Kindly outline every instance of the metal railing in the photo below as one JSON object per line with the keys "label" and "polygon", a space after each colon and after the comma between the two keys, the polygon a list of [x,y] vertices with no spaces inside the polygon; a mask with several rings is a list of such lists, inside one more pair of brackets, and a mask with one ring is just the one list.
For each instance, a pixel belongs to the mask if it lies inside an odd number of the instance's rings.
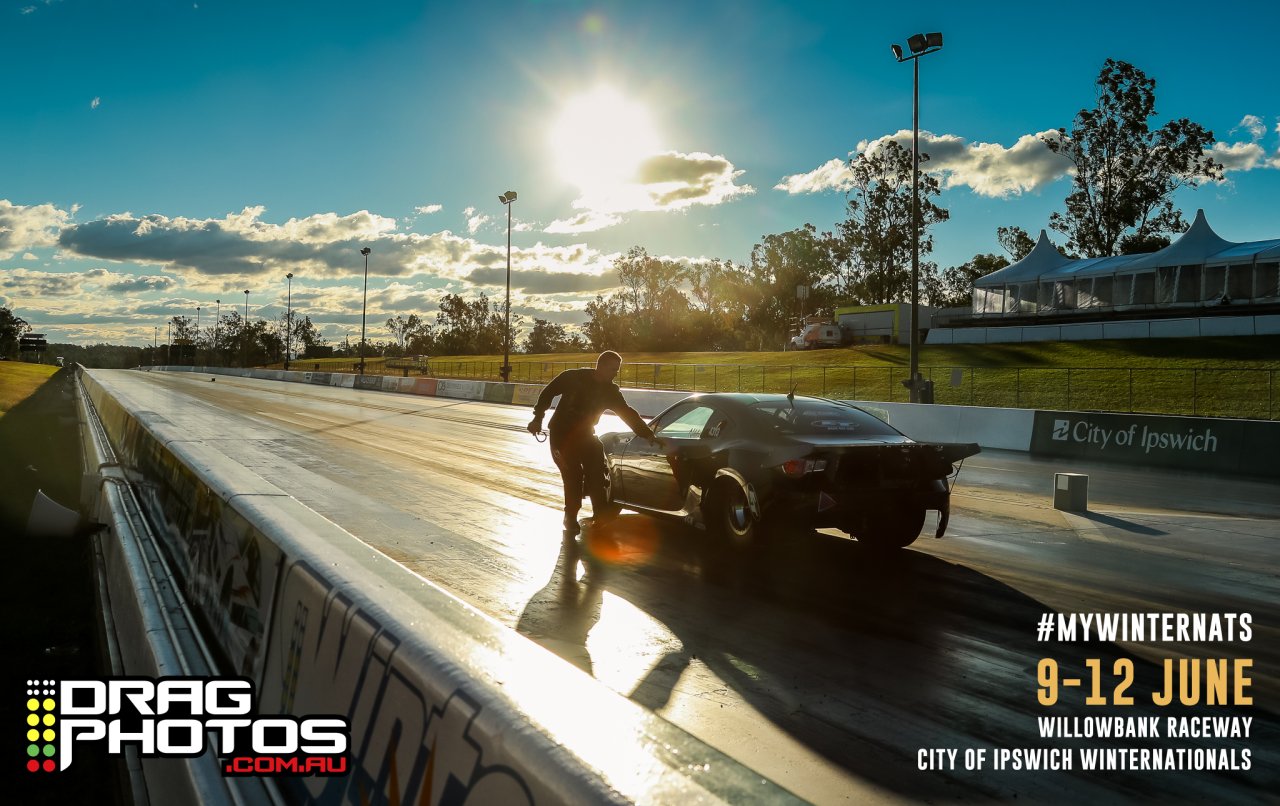
{"label": "metal railing", "polygon": [[[976,367],[922,366],[921,373],[934,383],[934,403],[943,404],[1055,410],[1081,410],[1225,417],[1270,420],[1280,419],[1280,391],[1276,369],[1239,369]],[[896,402],[909,402],[909,391],[901,385],[908,375],[907,367],[640,363],[624,363],[618,381],[624,387],[700,392],[795,393],[841,399]],[[431,360],[427,368],[409,369],[411,375],[500,381],[501,361]],[[510,381],[520,383],[546,383],[565,369],[594,366],[589,362],[514,361]],[[366,359],[367,374],[400,374],[403,369],[386,367],[386,358]],[[358,361],[348,363],[326,362],[314,366],[319,371],[354,372]],[[295,361],[294,368],[312,370],[311,362]]]}

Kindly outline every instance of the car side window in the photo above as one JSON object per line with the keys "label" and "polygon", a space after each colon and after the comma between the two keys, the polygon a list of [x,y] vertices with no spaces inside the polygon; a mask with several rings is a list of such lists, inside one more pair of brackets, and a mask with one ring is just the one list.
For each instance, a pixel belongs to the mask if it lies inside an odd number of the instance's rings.
{"label": "car side window", "polygon": [[681,439],[696,439],[700,437],[714,411],[711,407],[704,406],[696,406],[682,413],[671,412],[678,415],[674,420],[658,426],[654,431],[658,436]]}
{"label": "car side window", "polygon": [[662,429],[667,427],[692,409],[695,404],[689,403],[684,403],[678,405],[654,418],[650,423],[651,428],[657,433]]}

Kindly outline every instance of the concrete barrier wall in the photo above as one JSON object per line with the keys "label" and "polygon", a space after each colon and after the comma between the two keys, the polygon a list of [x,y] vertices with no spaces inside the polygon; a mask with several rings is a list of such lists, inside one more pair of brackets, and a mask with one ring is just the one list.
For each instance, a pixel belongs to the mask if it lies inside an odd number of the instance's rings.
{"label": "concrete barrier wall", "polygon": [[[974,442],[985,448],[1027,452],[1032,450],[1034,432],[1043,418],[1034,410],[964,406],[924,405],[875,401],[847,401],[873,411],[903,433],[918,441],[957,442]],[[392,378],[381,382],[383,389],[419,394],[533,406],[543,388],[539,385],[470,381]],[[623,389],[624,399],[644,417],[652,418],[691,393],[682,391],[637,389]],[[1234,461],[1225,466],[1213,465],[1217,469],[1260,475],[1271,475],[1265,468],[1259,470],[1256,462]],[[1150,334],[1149,323],[1128,322],[1122,323],[1071,325],[1062,328],[1117,328],[1142,327]],[[1178,418],[1188,429],[1222,425],[1225,421],[1220,418]],[[1133,462],[1132,458],[1113,454],[1088,455],[1091,460]],[[1171,320],[1169,326],[1184,327],[1195,320]],[[333,384],[356,376],[334,374]],[[322,373],[308,373],[314,382],[323,383]],[[191,370],[187,366],[160,369]],[[238,375],[240,370],[216,370]],[[1152,466],[1160,466],[1159,462],[1151,461]]]}
{"label": "concrete barrier wall", "polygon": [[881,402],[877,401],[848,401],[863,407],[887,412],[887,422],[916,441],[957,442],[974,442],[986,448],[1020,451],[1029,451],[1036,412],[1032,410]]}
{"label": "concrete barrier wall", "polygon": [[437,396],[459,399],[483,400],[485,382],[445,379],[437,380],[436,392]]}
{"label": "concrete barrier wall", "polygon": [[1014,343],[1044,341],[1073,341],[1099,339],[1137,339],[1269,335],[1280,334],[1280,315],[1259,315],[1192,317],[1172,319],[1128,320],[1093,323],[1062,323],[1020,326],[1001,326],[950,328],[929,329],[926,341],[930,344],[965,344]]}
{"label": "concrete barrier wall", "polygon": [[[142,504],[158,527],[173,568],[168,590],[180,593],[210,627],[205,638],[219,662],[213,674],[242,674],[256,681],[261,714],[338,714],[350,722],[352,773],[338,778],[299,777],[279,781],[287,801],[299,803],[434,802],[526,804],[653,802],[658,803],[796,802],[792,796],[384,556],[191,435],[181,433],[123,387],[84,372],[85,386],[121,462],[145,493]],[[121,611],[127,622],[116,631],[132,644],[160,640],[157,629],[130,628],[141,617]],[[152,660],[125,673],[155,675],[162,667],[153,660],[171,648],[133,654]],[[125,590],[139,589],[138,580],[120,579]],[[152,767],[189,763],[156,759]],[[203,801],[183,794],[182,803]]]}
{"label": "concrete barrier wall", "polygon": [[1082,412],[1039,411],[1035,413],[1030,451],[1036,455],[1081,458],[1112,463],[1277,477],[1280,469],[1273,457],[1280,452],[1280,422],[1153,415]]}

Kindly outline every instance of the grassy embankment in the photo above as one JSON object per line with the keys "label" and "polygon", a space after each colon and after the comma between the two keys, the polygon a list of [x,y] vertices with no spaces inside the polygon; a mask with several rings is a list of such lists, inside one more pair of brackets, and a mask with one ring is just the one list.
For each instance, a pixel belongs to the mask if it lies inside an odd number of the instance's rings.
{"label": "grassy embankment", "polygon": [[[27,738],[26,681],[32,679],[85,679],[102,675],[95,640],[90,545],[86,537],[30,539],[23,534],[33,498],[38,488],[58,502],[75,508],[79,491],[81,464],[74,401],[70,393],[71,369],[0,360],[0,536],[5,539],[5,559],[0,565],[0,627],[8,672],[0,680],[9,695],[0,708],[0,723],[11,726],[9,736],[15,740]],[[25,768],[30,742],[10,742],[8,799],[23,804],[113,803],[112,771],[99,753],[77,754],[72,768],[63,773],[28,773]]]}
{"label": "grassy embankment", "polygon": [[59,369],[55,366],[6,361],[0,363],[0,417],[30,396]]}
{"label": "grassy embankment", "polygon": [[[980,345],[922,345],[920,355],[921,372],[934,381],[936,403],[1027,408],[1146,412],[1280,419],[1280,336],[1222,338],[1127,340]],[[622,385],[704,391],[789,391],[852,399],[904,401],[908,395],[900,382],[907,377],[908,348],[894,344],[801,352],[768,352],[626,353]],[[543,355],[512,355],[513,381],[544,382],[565,367],[594,362],[594,353]],[[497,380],[502,355],[431,357],[433,375]],[[350,371],[351,358],[294,361],[293,369]],[[400,370],[386,367],[384,358],[366,359],[367,373],[400,374]]]}

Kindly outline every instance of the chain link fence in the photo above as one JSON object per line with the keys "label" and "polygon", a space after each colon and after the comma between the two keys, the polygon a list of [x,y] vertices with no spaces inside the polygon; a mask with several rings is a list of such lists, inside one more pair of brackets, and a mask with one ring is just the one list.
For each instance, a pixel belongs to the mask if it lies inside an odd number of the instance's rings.
{"label": "chain link fence", "polygon": [[[1278,369],[1070,368],[934,367],[921,367],[922,374],[934,383],[934,402],[940,404],[1079,411],[1095,411],[1210,416],[1269,420],[1280,419]],[[905,367],[639,363],[624,363],[618,382],[625,387],[703,392],[789,393],[854,400],[909,402],[909,391],[901,384],[909,375]],[[431,360],[428,365],[415,367],[387,366],[387,359],[372,358],[365,361],[366,374],[407,374],[494,381],[501,380],[501,361]],[[513,361],[511,382],[545,384],[565,369],[595,366],[589,362]],[[315,363],[294,361],[293,369],[356,373],[359,361]]]}

